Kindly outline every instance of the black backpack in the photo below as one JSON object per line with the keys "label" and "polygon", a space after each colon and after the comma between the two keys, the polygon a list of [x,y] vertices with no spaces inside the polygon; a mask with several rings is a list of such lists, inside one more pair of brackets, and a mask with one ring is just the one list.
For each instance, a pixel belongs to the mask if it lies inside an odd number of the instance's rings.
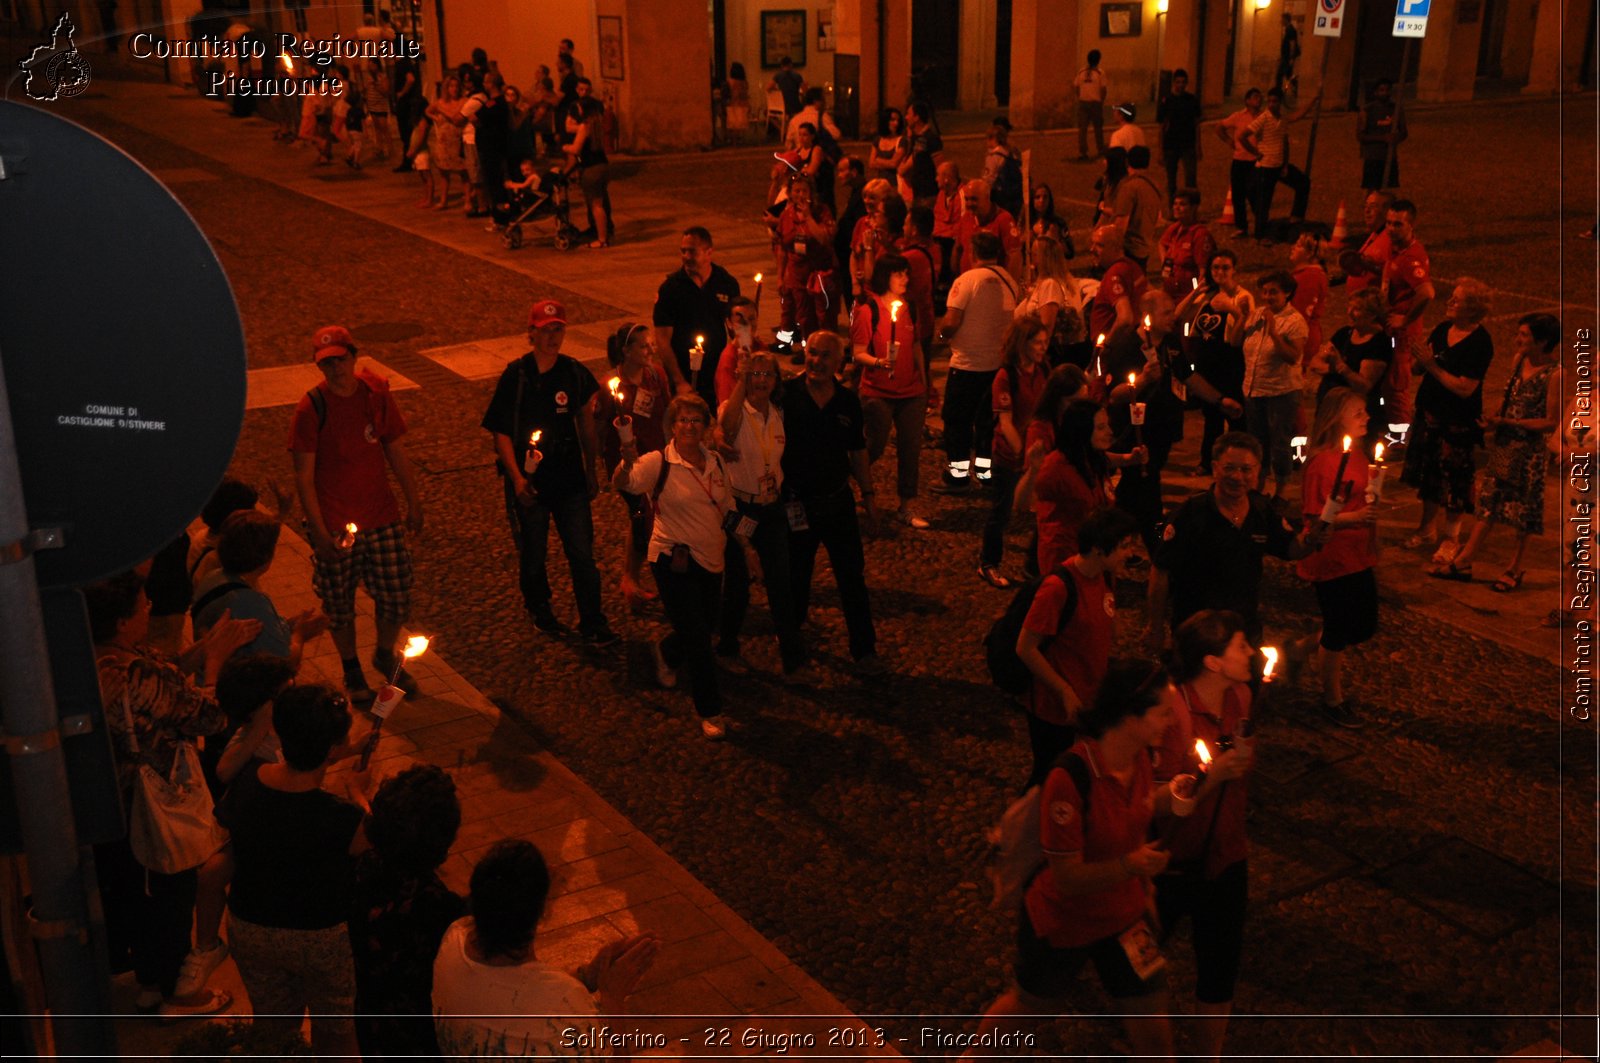
{"label": "black backpack", "polygon": [[997,173],[991,189],[991,197],[994,203],[1007,211],[1015,218],[1020,216],[1023,194],[1023,175],[1021,161],[1015,153],[1008,153],[1006,159]]}
{"label": "black backpack", "polygon": [[1034,680],[1033,674],[1017,654],[1016,647],[1026,618],[1042,583],[1053,576],[1062,579],[1068,594],[1061,616],[1062,626],[1072,617],[1078,604],[1078,587],[1065,562],[1053,572],[1039,580],[1027,583],[1017,590],[1004,613],[995,621],[983,639],[988,670],[995,685],[1005,693],[1018,697],[1025,696]]}

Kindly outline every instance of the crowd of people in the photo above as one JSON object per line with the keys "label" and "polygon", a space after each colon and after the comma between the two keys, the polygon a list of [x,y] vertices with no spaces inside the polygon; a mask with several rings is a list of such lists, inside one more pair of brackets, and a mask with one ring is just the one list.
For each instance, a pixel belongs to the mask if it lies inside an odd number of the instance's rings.
{"label": "crowd of people", "polygon": [[[1406,548],[1432,551],[1431,576],[1467,581],[1494,525],[1512,527],[1516,553],[1491,590],[1517,592],[1527,539],[1543,532],[1543,482],[1568,420],[1556,317],[1520,318],[1513,364],[1497,413],[1484,407],[1492,291],[1469,277],[1455,281],[1441,315],[1414,202],[1377,189],[1364,202],[1367,231],[1329,278],[1319,231],[1297,230],[1286,262],[1249,281],[1203,219],[1192,183],[1198,131],[1169,138],[1167,124],[1199,121],[1177,77],[1163,111],[1164,195],[1143,143],[1106,148],[1102,206],[1086,242],[1094,278],[1074,276],[1071,231],[1048,185],[1022,182],[1003,120],[988,133],[983,176],[964,181],[926,104],[886,111],[864,159],[843,155],[820,95],[802,95],[773,173],[768,214],[780,320],[761,329],[761,284],[747,297],[702,225],[687,226],[648,320],[621,324],[607,342],[608,382],[562,351],[569,320],[559,299],[536,298],[526,318],[529,352],[505,367],[481,421],[497,460],[528,619],[542,636],[601,651],[621,641],[605,613],[602,566],[616,570],[630,612],[660,607],[668,634],[649,645],[657,685],[687,688],[703,736],[721,740],[746,708],[727,705],[719,676],[755,668],[742,651],[753,586],[762,586],[785,683],[815,686],[818,662],[806,635],[819,546],[827,551],[857,676],[891,682],[895,663],[879,655],[864,544],[890,521],[910,534],[929,530],[921,453],[940,414],[940,476],[925,490],[987,506],[975,567],[985,585],[1028,596],[1014,652],[1032,678],[1024,699],[1032,762],[1020,785],[1037,789],[1042,859],[1019,912],[1016,986],[992,1005],[979,1032],[994,1039],[1053,1009],[1089,961],[1121,1009],[1136,1054],[1169,1059],[1174,1050],[1161,944],[1184,917],[1194,923],[1198,1055],[1219,1057],[1242,956],[1247,887],[1246,803],[1266,620],[1259,597],[1267,554],[1288,562],[1314,590],[1321,623],[1281,647],[1288,682],[1311,669],[1330,723],[1362,727],[1342,666],[1379,628],[1377,504],[1404,483],[1424,505]],[[114,938],[139,976],[142,1004],[172,1014],[209,1014],[229,1002],[206,981],[231,948],[257,1013],[296,1023],[309,1011],[319,1052],[512,1055],[553,1050],[554,1016],[618,1013],[657,951],[651,937],[613,941],[576,974],[543,965],[533,947],[550,880],[536,848],[506,841],[478,862],[466,900],[437,877],[461,817],[448,774],[420,766],[375,786],[352,715],[375,698],[355,645],[354,591],[360,581],[376,604],[375,671],[403,692],[416,690],[398,655],[424,503],[403,442],[407,423],[383,378],[359,367],[351,333],[331,324],[314,333],[311,357],[325,378],[294,409],[289,442],[322,610],[284,619],[261,589],[288,502],[228,481],[202,515],[205,533],[88,592],[104,700],[125,791],[194,757],[216,797],[216,843],[197,864],[157,872],[125,841],[99,861]],[[422,112],[412,108],[406,162],[448,185],[472,127],[481,205],[545,132],[519,140],[499,75],[478,53]],[[1275,88],[1255,118],[1220,125],[1240,167],[1281,171],[1287,122]],[[1194,410],[1207,489],[1166,507],[1161,476]],[[1145,583],[1144,658],[1116,658],[1118,580]],[[344,689],[295,681],[304,645],[328,631],[342,660]],[[592,505],[609,482],[625,511],[625,536],[614,551],[597,542]],[[576,630],[562,617],[546,570],[553,521],[570,572]],[[1263,230],[1279,171],[1235,197],[1241,234],[1248,202]],[[1345,285],[1348,322],[1324,338],[1323,313],[1332,284]],[[1021,569],[1007,571],[1005,541],[1022,514],[1030,541]],[[894,438],[893,504],[878,503],[874,470]],[[589,97],[567,50],[559,62],[579,115]],[[1106,84],[1092,53],[1079,100],[1104,102]],[[593,205],[598,245],[607,238],[603,189]],[[345,798],[323,789],[329,770],[341,769]]]}

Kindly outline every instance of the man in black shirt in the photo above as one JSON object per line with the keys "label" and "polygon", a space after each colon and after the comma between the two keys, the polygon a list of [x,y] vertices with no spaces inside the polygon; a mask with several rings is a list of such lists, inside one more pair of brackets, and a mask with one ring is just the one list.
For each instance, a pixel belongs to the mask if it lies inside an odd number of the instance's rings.
{"label": "man in black shirt", "polygon": [[1180,161],[1184,171],[1184,188],[1197,188],[1196,173],[1200,150],[1198,132],[1201,116],[1201,108],[1197,97],[1188,91],[1188,74],[1183,68],[1172,73],[1170,94],[1159,102],[1157,116],[1160,126],[1163,161],[1168,177],[1167,197],[1170,202],[1178,190],[1177,175]]}
{"label": "man in black shirt", "polygon": [[609,165],[602,141],[604,104],[592,95],[592,85],[589,79],[580,77],[576,83],[577,96],[564,115],[564,128],[572,139],[563,149],[568,157],[567,170],[579,170],[590,230],[595,239],[588,246],[595,249],[608,247],[615,233],[609,196]]}
{"label": "man in black shirt", "polygon": [[1241,614],[1250,644],[1260,645],[1259,591],[1263,558],[1267,553],[1284,560],[1299,559],[1318,547],[1322,538],[1319,522],[1312,521],[1298,534],[1256,489],[1262,464],[1261,444],[1247,433],[1227,432],[1219,438],[1213,452],[1213,489],[1190,498],[1172,513],[1154,556],[1148,591],[1149,628],[1145,636],[1152,653],[1164,646],[1169,615],[1172,629],[1203,609],[1227,609]]}
{"label": "man in black shirt", "polygon": [[718,405],[715,390],[716,370],[726,334],[725,325],[733,299],[740,297],[740,285],[726,270],[713,262],[713,240],[707,228],[693,225],[684,231],[680,244],[682,268],[668,275],[660,286],[652,317],[656,332],[657,349],[663,354],[664,365],[678,393],[698,392],[714,411]]}
{"label": "man in black shirt", "polygon": [[805,373],[784,388],[782,403],[787,440],[782,461],[787,512],[791,531],[790,557],[795,617],[803,625],[807,616],[817,546],[827,548],[849,634],[849,647],[859,675],[876,677],[887,670],[876,653],[876,640],[865,577],[864,551],[849,480],[854,477],[861,491],[866,529],[875,536],[879,527],[867,459],[862,408],[854,392],[839,386],[836,376],[843,359],[843,341],[836,333],[816,332],[808,338]]}
{"label": "man in black shirt", "polygon": [[479,178],[483,205],[488,209],[504,195],[510,142],[509,110],[503,91],[505,79],[496,71],[491,70],[483,76],[483,91],[486,101],[473,117],[479,166]]}
{"label": "man in black shirt", "polygon": [[528,335],[532,351],[506,366],[481,425],[491,432],[504,486],[508,513],[519,550],[520,585],[525,604],[537,629],[561,639],[572,632],[553,612],[546,563],[549,526],[553,518],[569,566],[580,618],[579,633],[588,645],[605,648],[619,641],[603,614],[600,577],[593,557],[594,529],[590,503],[597,493],[599,447],[593,412],[599,387],[590,371],[560,350],[566,330],[564,307],[553,299],[540,299],[530,310]]}

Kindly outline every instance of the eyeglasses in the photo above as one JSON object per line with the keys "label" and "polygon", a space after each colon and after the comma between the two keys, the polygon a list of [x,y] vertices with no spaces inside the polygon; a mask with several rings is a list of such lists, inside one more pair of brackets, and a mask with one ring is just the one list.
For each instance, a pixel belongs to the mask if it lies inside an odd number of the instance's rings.
{"label": "eyeglasses", "polygon": [[676,425],[693,425],[704,426],[707,422],[705,418],[698,415],[680,415],[675,422]]}

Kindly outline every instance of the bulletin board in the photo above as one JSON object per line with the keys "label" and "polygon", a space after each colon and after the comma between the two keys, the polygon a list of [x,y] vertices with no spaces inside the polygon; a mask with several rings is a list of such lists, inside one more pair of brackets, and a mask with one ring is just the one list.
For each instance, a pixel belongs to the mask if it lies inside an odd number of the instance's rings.
{"label": "bulletin board", "polygon": [[807,29],[807,12],[803,10],[780,10],[760,12],[761,40],[761,63],[764,70],[777,68],[782,58],[789,57],[797,68],[806,65],[808,44]]}
{"label": "bulletin board", "polygon": [[1142,3],[1107,3],[1100,6],[1100,38],[1139,37],[1142,33]]}

